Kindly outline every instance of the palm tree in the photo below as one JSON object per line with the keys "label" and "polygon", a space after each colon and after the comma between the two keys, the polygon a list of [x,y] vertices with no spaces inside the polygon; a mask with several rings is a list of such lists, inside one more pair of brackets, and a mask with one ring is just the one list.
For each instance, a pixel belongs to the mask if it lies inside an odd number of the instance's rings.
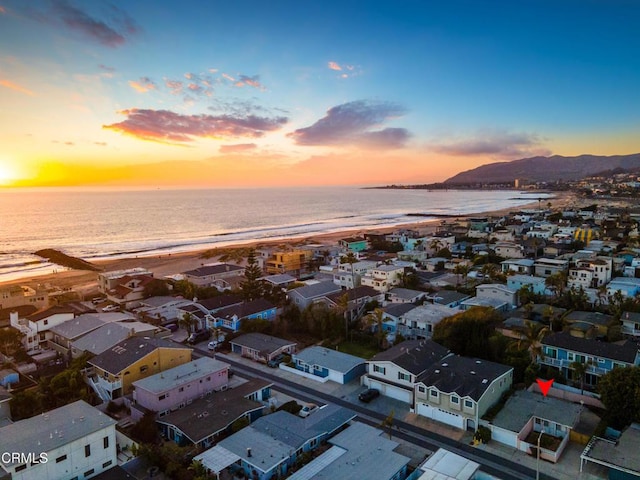
{"label": "palm tree", "polygon": [[189,334],[193,333],[194,328],[199,322],[197,318],[187,311],[178,322],[179,326],[183,327],[187,332]]}
{"label": "palm tree", "polygon": [[467,281],[467,276],[469,272],[470,269],[468,265],[464,264],[459,264],[454,267],[454,272],[458,277],[458,284],[459,282],[459,275],[463,275],[465,286],[466,286]]}
{"label": "palm tree", "polygon": [[376,335],[378,339],[378,345],[381,347],[386,334],[383,328],[384,310],[380,308],[376,308],[375,310],[362,318],[362,323],[364,331],[370,330],[375,324],[376,328]]}
{"label": "palm tree", "polygon": [[574,383],[577,379],[580,384],[581,394],[585,393],[584,392],[584,384],[585,378],[588,368],[592,361],[582,362],[578,361],[573,361],[568,367],[573,371],[573,377]]}
{"label": "palm tree", "polygon": [[491,263],[487,263],[482,266],[481,271],[485,280],[488,279],[491,281],[493,280],[495,275],[497,271],[497,267],[495,264]]}
{"label": "palm tree", "polygon": [[512,342],[509,346],[510,350],[522,351],[526,350],[529,352],[532,363],[534,363],[538,357],[542,357],[544,356],[541,342],[549,331],[548,327],[540,325],[532,321],[525,321],[525,328],[521,333],[519,339]]}
{"label": "palm tree", "polygon": [[565,272],[560,272],[552,274],[545,279],[545,285],[553,292],[556,299],[560,297],[563,292],[566,286],[566,278],[567,276]]}

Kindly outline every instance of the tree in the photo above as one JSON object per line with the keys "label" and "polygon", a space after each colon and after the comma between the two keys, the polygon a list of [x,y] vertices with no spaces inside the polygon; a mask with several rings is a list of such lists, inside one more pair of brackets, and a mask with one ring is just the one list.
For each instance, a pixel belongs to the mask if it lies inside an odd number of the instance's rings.
{"label": "tree", "polygon": [[600,378],[597,387],[600,397],[607,410],[606,414],[612,427],[622,429],[631,423],[640,421],[640,367],[634,365],[633,367],[615,368]]}
{"label": "tree", "polygon": [[588,367],[591,363],[590,361],[584,362],[574,361],[568,366],[572,370],[573,382],[579,382],[582,395],[584,392],[584,382]]}
{"label": "tree", "polygon": [[257,262],[254,249],[251,249],[248,256],[244,274],[244,281],[241,282],[240,287],[242,297],[247,301],[255,300],[262,297],[263,291],[263,283],[260,279],[263,275],[263,273]]}
{"label": "tree", "polygon": [[380,308],[376,308],[374,311],[363,317],[362,322],[364,330],[368,331],[374,326],[377,328],[375,333],[379,347],[382,347],[386,336],[383,326],[384,314],[384,310]]}
{"label": "tree", "polygon": [[395,413],[393,409],[392,409],[387,417],[381,422],[380,427],[382,429],[388,429],[389,441],[392,437],[392,433],[393,423]]}
{"label": "tree", "polygon": [[21,341],[23,335],[19,331],[13,328],[0,328],[0,351],[7,356],[12,357],[16,355],[20,351],[25,350]]}
{"label": "tree", "polygon": [[464,280],[465,285],[466,287],[467,280],[467,276],[469,272],[470,269],[468,265],[464,264],[460,264],[456,265],[453,271],[457,275],[458,281],[459,284],[459,276],[462,275]]}
{"label": "tree", "polygon": [[194,328],[199,323],[197,318],[187,311],[178,322],[179,326],[183,327],[187,332],[189,334],[193,333]]}
{"label": "tree", "polygon": [[343,264],[347,263],[352,264],[357,262],[358,260],[353,252],[349,251],[346,255],[340,257],[340,263]]}
{"label": "tree", "polygon": [[197,293],[197,289],[195,285],[187,280],[179,280],[174,283],[174,290],[177,294],[181,295],[186,299],[192,300],[196,297]]}
{"label": "tree", "polygon": [[494,358],[487,358],[492,354],[487,348],[490,339],[494,334],[496,325],[502,322],[501,314],[490,307],[474,307],[470,309],[441,320],[434,328],[432,339],[436,342],[446,347],[454,353],[459,355],[494,360]]}
{"label": "tree", "polygon": [[566,285],[567,276],[565,272],[558,272],[548,276],[545,280],[545,285],[553,292],[555,297],[558,299],[565,289]]}
{"label": "tree", "polygon": [[149,283],[145,285],[143,294],[145,298],[157,296],[165,296],[170,294],[169,288],[166,282],[160,279],[152,279]]}
{"label": "tree", "polygon": [[517,351],[528,351],[530,356],[531,362],[535,363],[537,358],[543,356],[542,346],[541,342],[550,330],[547,327],[541,326],[532,321],[525,321],[526,328],[521,333],[519,339],[510,344],[510,349]]}

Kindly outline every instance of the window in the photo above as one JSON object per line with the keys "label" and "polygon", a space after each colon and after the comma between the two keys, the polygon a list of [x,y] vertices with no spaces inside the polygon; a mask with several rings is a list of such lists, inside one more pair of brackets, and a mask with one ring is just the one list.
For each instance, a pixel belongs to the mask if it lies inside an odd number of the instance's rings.
{"label": "window", "polygon": [[601,358],[599,358],[597,359],[598,363],[605,363],[605,359]]}
{"label": "window", "polygon": [[418,386],[418,391],[421,393],[425,393],[426,391],[425,387],[421,385],[422,386]]}
{"label": "window", "polygon": [[163,394],[162,396],[161,394],[158,398],[159,401],[163,400],[168,396],[167,394]]}
{"label": "window", "polygon": [[89,457],[91,454],[91,449],[90,445],[86,445],[85,448],[85,457]]}
{"label": "window", "polygon": [[142,373],[147,371],[148,370],[148,366],[146,365],[144,365],[140,367],[140,372]]}
{"label": "window", "polygon": [[575,360],[575,356],[573,352],[568,352],[567,354],[567,358],[569,361],[573,361]]}
{"label": "window", "polygon": [[102,468],[106,468],[110,466],[112,463],[112,461],[110,460],[102,464]]}
{"label": "window", "polygon": [[93,474],[96,471],[93,469],[91,469],[87,471],[83,474],[85,478]]}
{"label": "window", "polygon": [[373,367],[373,371],[376,373],[380,373],[384,375],[386,370],[385,369],[384,367],[380,367],[380,366],[374,364]]}
{"label": "window", "polygon": [[106,450],[109,446],[109,437],[107,436],[106,435],[103,439],[103,445]]}
{"label": "window", "polygon": [[56,463],[59,463],[67,459],[67,455],[63,455],[57,458],[56,459]]}
{"label": "window", "polygon": [[458,396],[452,395],[450,399],[451,403],[454,404],[458,405],[460,400]]}
{"label": "window", "polygon": [[470,400],[465,400],[464,405],[467,408],[473,408],[473,402]]}
{"label": "window", "polygon": [[434,389],[431,389],[430,392],[430,396],[436,398],[438,398],[438,391]]}
{"label": "window", "polygon": [[411,375],[400,372],[398,372],[398,379],[401,380],[407,381],[411,381]]}
{"label": "window", "polygon": [[45,319],[43,323],[45,324],[43,325],[48,325],[48,319]]}
{"label": "window", "polygon": [[180,387],[179,390],[179,392],[183,392],[184,391],[184,387]]}

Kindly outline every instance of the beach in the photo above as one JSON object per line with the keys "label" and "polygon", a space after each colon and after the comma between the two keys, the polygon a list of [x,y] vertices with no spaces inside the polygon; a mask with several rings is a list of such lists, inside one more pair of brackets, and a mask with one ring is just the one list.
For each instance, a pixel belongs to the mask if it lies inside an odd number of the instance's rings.
{"label": "beach", "polygon": [[[305,235],[283,239],[246,241],[220,247],[225,250],[241,247],[263,248],[268,247],[293,247],[308,244],[336,244],[339,239],[373,232],[390,233],[401,228],[418,230],[423,234],[433,233],[441,222],[463,221],[474,216],[484,216],[499,217],[514,211],[539,208],[539,202],[537,201],[522,206],[456,216],[412,222],[391,227],[342,230],[338,232]],[[149,256],[135,255],[117,259],[99,260],[91,262],[103,271],[110,271],[141,267],[152,271],[155,277],[160,278],[181,273],[218,260],[215,256],[204,258],[204,253],[212,250],[199,248],[192,251]],[[75,270],[55,268],[55,272],[0,283],[0,287],[12,285],[23,285],[32,287],[41,286],[54,290],[74,290],[82,298],[86,298],[97,291],[97,273],[93,271]],[[542,207],[546,208],[546,203],[550,202],[553,210],[560,210],[579,205],[580,201],[572,192],[554,192],[554,197],[546,200]]]}

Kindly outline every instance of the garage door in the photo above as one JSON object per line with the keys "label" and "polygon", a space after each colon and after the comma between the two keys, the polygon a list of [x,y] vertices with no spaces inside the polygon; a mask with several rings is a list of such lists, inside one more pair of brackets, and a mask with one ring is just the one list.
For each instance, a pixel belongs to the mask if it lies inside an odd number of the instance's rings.
{"label": "garage door", "polygon": [[445,411],[441,409],[432,407],[432,406],[422,403],[418,403],[417,408],[417,413],[427,418],[464,430],[465,428],[465,420],[462,416]]}
{"label": "garage door", "polygon": [[379,390],[382,395],[399,400],[406,403],[411,404],[413,400],[412,399],[412,391],[405,390],[397,387],[373,380],[369,378],[369,388],[373,388]]}

